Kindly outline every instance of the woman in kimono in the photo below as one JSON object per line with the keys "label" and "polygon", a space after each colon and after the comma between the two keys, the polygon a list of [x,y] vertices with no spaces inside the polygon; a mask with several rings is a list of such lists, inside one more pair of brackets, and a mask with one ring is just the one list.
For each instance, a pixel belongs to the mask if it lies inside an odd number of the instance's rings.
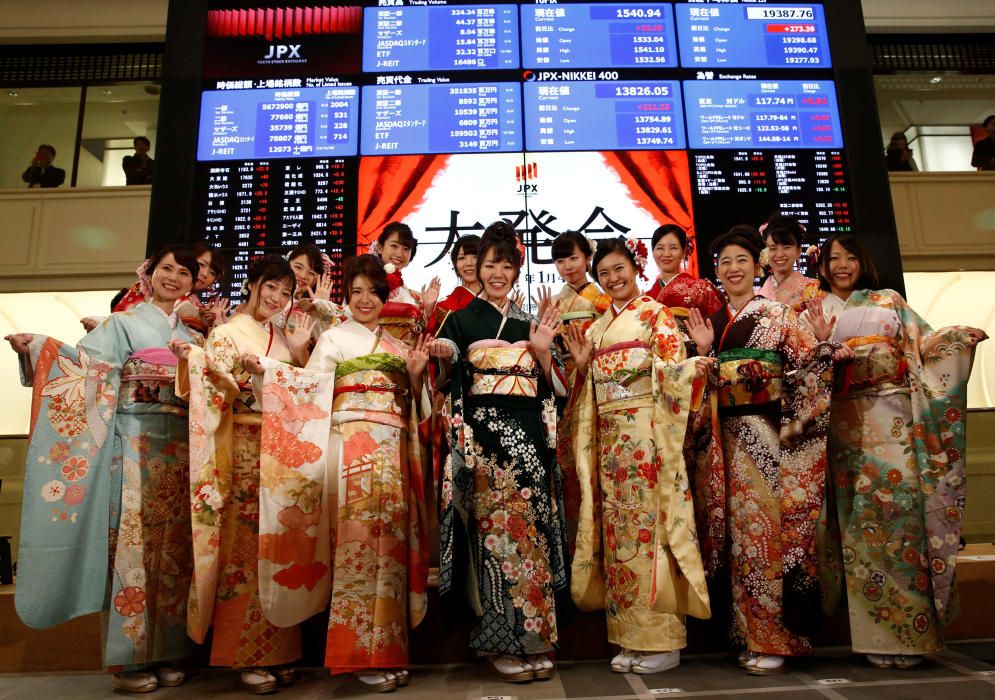
{"label": "woman in kimono", "polygon": [[508,299],[524,261],[524,249],[510,224],[498,221],[485,230],[477,260],[477,273],[483,292],[466,307],[450,316],[439,334],[452,407],[451,458],[447,462],[442,490],[440,593],[443,608],[455,608],[464,595],[475,616],[469,645],[481,655],[488,656],[494,673],[507,682],[523,682],[551,677],[555,670],[547,655],[558,641],[554,594],[567,588],[565,541],[559,497],[559,476],[555,453],[555,410],[553,394],[565,395],[564,377],[551,349],[559,321],[555,309],[549,309],[538,324]]}
{"label": "woman in kimono", "polygon": [[699,397],[711,358],[686,359],[684,337],[669,310],[639,291],[635,281],[646,265],[646,247],[641,241],[620,239],[600,240],[593,264],[600,284],[612,298],[611,309],[586,330],[571,326],[569,342],[576,363],[579,394],[575,409],[574,451],[581,492],[580,523],[573,562],[571,587],[574,601],[581,610],[606,609],[609,641],[622,647],[610,664],[614,672],[657,673],[676,667],[687,638],[682,616],[711,617],[703,566],[697,543],[691,497],[682,450],[696,376]]}
{"label": "woman in kimono", "polygon": [[370,245],[370,253],[379,256],[391,281],[391,294],[383,309],[380,323],[392,336],[413,347],[433,316],[440,289],[440,281],[436,276],[419,294],[403,284],[402,272],[414,257],[417,249],[417,243],[409,226],[401,222],[390,222],[383,230],[375,243]]}
{"label": "woman in kimono", "polygon": [[829,295],[807,312],[818,337],[829,338],[853,348],[857,356],[852,365],[837,370],[837,390],[832,399],[832,422],[829,434],[830,478],[834,486],[853,651],[866,654],[870,663],[880,668],[910,668],[921,663],[922,655],[944,649],[943,627],[958,613],[953,579],[965,499],[965,446],[966,390],[976,344],[987,337],[981,329],[958,326],[932,330],[895,290],[877,290],[877,276],[872,261],[855,235],[836,233],[825,241],[820,258],[821,276]]}
{"label": "woman in kimono", "polygon": [[693,242],[689,242],[685,230],[673,224],[667,224],[656,229],[652,235],[651,248],[654,260],[661,273],[646,294],[669,309],[684,332],[689,309],[696,308],[706,317],[721,309],[724,304],[723,297],[709,280],[695,278],[681,269],[684,260],[693,253]]}
{"label": "woman in kimono", "polygon": [[765,244],[765,249],[762,253],[761,263],[770,268],[771,272],[758,292],[760,296],[782,303],[792,308],[796,313],[800,313],[811,300],[820,298],[819,281],[805,276],[793,268],[802,254],[802,243],[807,229],[795,218],[775,215],[759,228]]}
{"label": "woman in kimono", "polygon": [[[408,684],[408,626],[416,627],[425,616],[428,561],[423,480],[420,462],[417,428],[419,417],[431,411],[427,384],[422,381],[428,358],[426,341],[420,340],[412,350],[388,334],[377,323],[390,290],[379,258],[365,254],[348,262],[344,278],[351,318],[323,333],[301,377],[321,373],[333,377],[334,389],[326,462],[326,509],[333,537],[319,549],[331,552],[331,596],[325,663],[333,674],[352,673],[371,691],[386,692]],[[279,410],[282,414],[290,392],[301,389],[301,382],[277,381],[278,387],[264,381],[264,395],[280,393]],[[292,529],[272,536],[275,549],[287,551],[297,535]],[[290,497],[287,512],[299,507],[299,497]],[[288,493],[298,494],[297,481],[288,481]],[[269,426],[270,406],[263,408]],[[296,401],[307,403],[307,396]]]}
{"label": "woman in kimono", "polygon": [[292,663],[301,656],[298,626],[278,626],[270,620],[280,600],[263,599],[260,594],[259,508],[261,407],[241,358],[249,354],[299,366],[306,364],[312,326],[306,317],[287,333],[271,321],[293,297],[296,279],[288,262],[280,256],[269,255],[253,260],[248,269],[246,286],[248,299],[226,323],[213,329],[203,350],[179,343],[173,349],[181,359],[177,378],[178,394],[189,396],[191,443],[190,491],[195,565],[188,619],[188,632],[195,641],[202,643],[210,626],[214,627],[210,664],[238,669],[237,685],[252,693],[272,692],[279,682],[292,682],[291,668],[271,673],[268,669]]}
{"label": "woman in kimono", "polygon": [[20,558],[15,603],[19,617],[32,628],[46,628],[85,614],[102,611],[105,637],[104,664],[114,673],[113,686],[122,691],[142,692],[183,684],[184,674],[162,662],[187,657],[192,648],[185,629],[192,561],[188,498],[187,407],[172,391],[177,361],[166,345],[172,341],[190,342],[194,337],[173,312],[177,300],[189,293],[197,273],[197,262],[186,248],[167,247],[149,259],[150,300],[112,314],[73,348],[41,335],[21,334],[6,337],[21,356],[22,381],[34,391],[21,525]]}
{"label": "woman in kimono", "polygon": [[712,249],[717,258],[716,272],[728,295],[729,305],[704,321],[697,309],[690,312],[688,328],[699,355],[716,354],[718,362],[718,387],[716,391],[725,471],[725,509],[712,509],[708,516],[726,519],[718,528],[729,533],[730,547],[728,554],[734,623],[733,638],[747,647],[738,660],[748,673],[759,675],[783,671],[785,656],[809,654],[811,647],[807,637],[818,623],[819,593],[816,560],[816,522],[824,497],[825,451],[829,389],[826,380],[835,353],[842,360],[853,353],[817,342],[788,306],[754,295],[753,281],[760,271],[759,260],[762,241],[756,229],[739,225],[716,239]]}

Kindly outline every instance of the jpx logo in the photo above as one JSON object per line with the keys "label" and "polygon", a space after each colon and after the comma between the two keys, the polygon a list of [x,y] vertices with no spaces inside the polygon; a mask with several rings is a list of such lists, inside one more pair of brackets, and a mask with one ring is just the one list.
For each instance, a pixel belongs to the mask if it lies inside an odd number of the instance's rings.
{"label": "jpx logo", "polygon": [[275,45],[270,45],[268,53],[262,58],[266,60],[300,59],[300,44],[295,45],[289,44],[277,44]]}
{"label": "jpx logo", "polygon": [[522,165],[516,165],[515,170],[515,177],[518,187],[515,194],[538,194],[538,164],[533,162]]}

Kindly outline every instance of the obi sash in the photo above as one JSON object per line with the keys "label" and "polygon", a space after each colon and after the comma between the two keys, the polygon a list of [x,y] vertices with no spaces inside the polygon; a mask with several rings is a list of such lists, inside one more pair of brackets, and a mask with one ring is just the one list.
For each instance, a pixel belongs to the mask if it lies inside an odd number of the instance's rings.
{"label": "obi sash", "polygon": [[592,376],[598,410],[604,412],[651,405],[653,401],[652,372],[652,350],[648,344],[637,341],[632,341],[611,345],[596,352],[592,361]]}
{"label": "obi sash", "polygon": [[332,409],[333,415],[348,412],[367,413],[372,412],[381,413],[396,418],[397,425],[403,425],[409,414],[410,402],[404,399],[410,394],[410,384],[404,359],[391,353],[374,353],[340,363],[336,368]]}
{"label": "obi sash", "polygon": [[167,348],[146,348],[133,353],[123,364],[121,372],[121,383],[119,391],[119,410],[129,413],[128,405],[141,404],[162,404],[164,412],[177,412],[186,413],[186,402],[180,400],[175,394],[175,377],[178,358]]}
{"label": "obi sash", "polygon": [[861,336],[846,340],[845,344],[854,350],[855,358],[840,371],[835,372],[833,393],[837,396],[845,396],[853,393],[871,390],[875,392],[889,389],[910,390],[907,378],[908,366],[901,347],[896,338],[882,336]]}
{"label": "obi sash", "polygon": [[470,367],[470,385],[468,394],[473,397],[482,395],[533,398],[538,395],[538,379],[540,375],[540,368],[527,345],[511,344],[492,345],[474,343],[468,351],[467,357]]}
{"label": "obi sash", "polygon": [[779,413],[784,392],[782,358],[777,352],[747,348],[738,348],[718,353],[718,386],[717,397],[720,415],[739,415]]}

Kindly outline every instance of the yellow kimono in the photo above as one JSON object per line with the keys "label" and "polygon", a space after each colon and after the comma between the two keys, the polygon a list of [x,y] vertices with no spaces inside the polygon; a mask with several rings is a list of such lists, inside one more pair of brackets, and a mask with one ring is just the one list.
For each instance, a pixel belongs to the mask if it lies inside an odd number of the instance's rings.
{"label": "yellow kimono", "polygon": [[694,402],[699,400],[703,383],[694,381],[694,363],[686,360],[683,342],[670,310],[646,296],[637,297],[619,312],[614,307],[591,326],[587,334],[594,347],[588,375],[576,398],[574,443],[577,473],[581,490],[580,519],[572,568],[572,597],[581,610],[606,609],[609,641],[626,648],[647,651],[670,651],[687,646],[683,615],[710,618],[709,601],[694,522],[692,502],[682,450],[689,413]]}

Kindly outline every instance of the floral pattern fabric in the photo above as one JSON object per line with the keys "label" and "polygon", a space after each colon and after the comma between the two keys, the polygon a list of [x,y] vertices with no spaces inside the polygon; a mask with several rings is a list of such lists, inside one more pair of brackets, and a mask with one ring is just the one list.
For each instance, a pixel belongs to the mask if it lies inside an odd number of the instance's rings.
{"label": "floral pattern fabric", "polygon": [[23,509],[18,584],[14,599],[19,616],[31,627],[45,628],[88,613],[105,611],[105,664],[111,668],[130,667],[186,656],[191,646],[184,632],[187,596],[192,568],[189,517],[184,496],[188,475],[186,407],[171,390],[176,360],[166,346],[170,339],[193,340],[183,323],[174,325],[155,305],[142,303],[113,314],[74,348],[37,335],[30,346],[34,375],[21,378],[34,389]]}
{"label": "floral pattern fabric", "polygon": [[709,600],[697,541],[690,490],[682,451],[689,413],[696,393],[694,361],[684,362],[684,344],[673,317],[666,308],[645,296],[632,301],[620,312],[610,311],[587,330],[594,349],[589,375],[578,393],[574,442],[580,491],[580,518],[572,575],[572,596],[580,609],[606,609],[609,641],[625,648],[647,651],[669,651],[686,646],[683,616],[710,617]]}
{"label": "floral pattern fabric", "polygon": [[[832,345],[819,343],[799,322],[791,309],[780,303],[754,296],[734,317],[726,308],[711,317],[719,343],[719,386],[715,396],[740,397],[718,407],[726,488],[724,513],[710,506],[708,516],[725,518],[723,524],[713,526],[728,531],[729,547],[727,558],[731,579],[734,626],[731,636],[751,651],[774,655],[809,654],[811,647],[806,635],[815,630],[819,605],[817,520],[824,501],[826,438],[830,394]],[[771,385],[779,373],[783,379],[780,399]],[[723,392],[725,383],[738,386],[734,391]]]}
{"label": "floral pattern fabric", "polygon": [[[463,599],[476,616],[469,643],[474,650],[521,656],[551,651],[558,639],[554,593],[567,588],[566,553],[559,474],[555,456],[555,414],[552,393],[531,353],[507,353],[508,346],[520,347],[528,341],[529,319],[512,306],[505,317],[490,304],[477,299],[448,319],[439,336],[454,344],[458,354],[448,386],[452,408],[450,455],[444,468],[442,490],[440,589],[443,607],[455,608]],[[484,377],[487,373],[526,376],[536,380],[537,396],[490,394],[474,390],[474,374]],[[475,366],[469,356],[475,345],[495,351],[482,353],[487,359],[487,369]],[[502,365],[501,358],[519,357],[516,365]]]}
{"label": "floral pattern fabric", "polygon": [[964,457],[967,384],[974,352],[965,328],[954,327],[933,331],[894,290],[860,291],[852,293],[837,318],[833,339],[852,345],[858,357],[842,378],[832,404],[833,420],[830,435],[830,463],[842,546],[841,557],[854,651],[881,654],[925,654],[944,648],[943,628],[958,612],[953,580],[965,497]]}
{"label": "floral pattern fabric", "polygon": [[187,363],[181,363],[178,373],[178,393],[189,394],[191,449],[190,491],[195,569],[188,614],[188,632],[195,641],[202,642],[210,625],[214,627],[211,655],[212,665],[240,668],[286,664],[300,657],[300,635],[297,626],[279,628],[267,618],[260,595],[259,503],[262,417],[250,375],[241,367],[238,357],[250,353],[288,363],[291,357],[281,331],[272,324],[262,325],[246,314],[237,313],[225,324],[213,329],[203,351],[192,347]]}

